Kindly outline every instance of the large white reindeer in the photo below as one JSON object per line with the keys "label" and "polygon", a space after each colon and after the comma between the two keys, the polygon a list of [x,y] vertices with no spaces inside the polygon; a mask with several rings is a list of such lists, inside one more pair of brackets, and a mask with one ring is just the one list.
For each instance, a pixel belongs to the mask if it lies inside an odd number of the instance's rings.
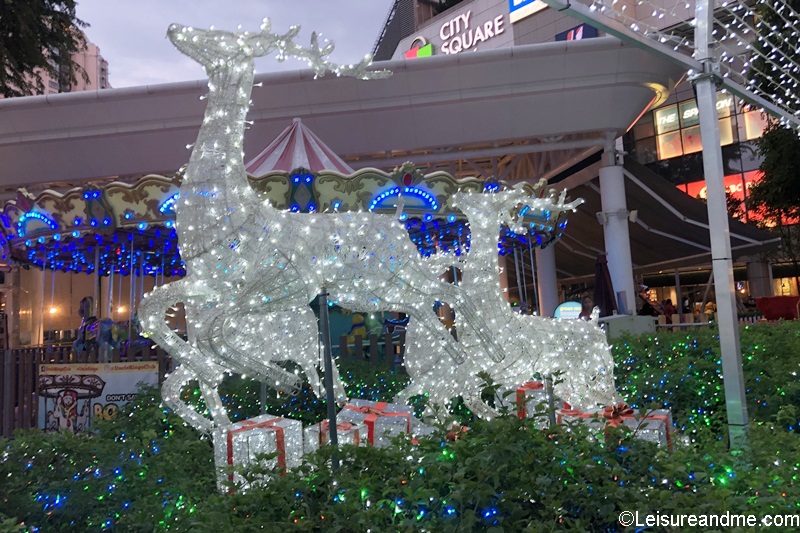
{"label": "large white reindeer", "polygon": [[[466,360],[466,355],[431,311],[435,300],[459,302],[470,325],[475,325],[475,347],[493,345],[474,305],[460,300],[458,289],[440,280],[420,257],[403,226],[390,218],[370,213],[299,214],[280,210],[258,199],[248,182],[243,163],[242,142],[253,77],[253,57],[272,52],[306,58],[319,75],[332,68],[338,73],[370,78],[366,62],[346,69],[332,67],[323,60],[333,47],[320,48],[314,35],[310,50],[293,44],[296,28],[285,35],[271,34],[268,25],[258,34],[205,31],[173,25],[167,34],[178,49],[203,65],[209,77],[208,106],[185,173],[176,207],[176,226],[187,274],[185,278],[154,290],[144,301],[139,311],[145,331],[184,365],[165,383],[165,400],[192,424],[209,430],[211,423],[180,402],[179,393],[185,381],[198,378],[215,422],[228,423],[216,390],[223,369],[231,369],[274,381],[278,387],[294,386],[295,377],[270,361],[289,358],[300,363],[311,382],[317,384],[315,343],[303,343],[274,332],[301,331],[310,339],[317,339],[317,329],[307,310],[308,302],[324,289],[342,305],[357,311],[402,311],[410,316],[427,351],[448,355],[456,365]],[[186,308],[189,342],[184,341],[169,329],[164,317],[167,308],[182,301]],[[337,374],[333,375],[337,397],[345,397]],[[501,347],[496,346],[489,356],[500,358]]]}
{"label": "large white reindeer", "polygon": [[[312,61],[321,76],[329,67],[320,61],[332,48],[319,46],[315,34],[310,48],[305,49],[292,42],[300,28],[294,27],[284,35],[272,34],[267,20],[258,34],[195,30],[175,24],[168,29],[168,37],[179,50],[203,65],[209,78],[208,103],[201,127],[186,167],[176,210],[176,226],[187,274],[185,278],[155,289],[141,304],[139,312],[145,332],[183,365],[168,377],[162,390],[165,402],[194,426],[207,431],[217,424],[229,423],[216,389],[225,370],[245,372],[270,382],[279,389],[291,389],[297,385],[298,377],[270,363],[272,351],[280,351],[280,357],[299,361],[312,384],[320,383],[315,368],[317,350],[286,336],[270,334],[292,324],[315,328],[315,322],[307,307],[310,296],[304,283],[291,281],[300,278],[278,251],[255,257],[252,246],[265,238],[264,223],[257,218],[261,203],[248,184],[242,158],[242,144],[253,79],[253,58],[274,52],[282,59],[290,55]],[[262,266],[260,274],[262,284],[272,286],[271,312],[282,312],[263,322],[270,331],[254,329],[253,333],[285,341],[262,353],[258,365],[253,365],[241,355],[257,353],[244,342],[236,350],[219,341],[218,323],[233,309],[239,311],[236,292],[252,278],[254,269]],[[180,400],[182,386],[197,378],[214,422],[210,421]],[[169,329],[164,319],[167,309],[180,301],[186,306],[188,342]],[[366,61],[339,73],[370,78]],[[263,319],[267,313],[248,302],[248,309]],[[245,320],[254,320],[246,312]]]}

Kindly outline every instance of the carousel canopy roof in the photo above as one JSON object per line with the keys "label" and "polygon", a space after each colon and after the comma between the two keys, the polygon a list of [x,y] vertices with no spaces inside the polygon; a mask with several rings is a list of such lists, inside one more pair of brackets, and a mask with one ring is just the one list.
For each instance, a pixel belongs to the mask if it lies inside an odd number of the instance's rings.
{"label": "carousel canopy roof", "polygon": [[[174,223],[173,205],[179,193],[179,178],[149,175],[130,185],[122,183],[75,188],[62,193],[49,190],[35,196],[23,191],[3,205],[1,245],[3,259],[65,272],[108,273],[179,276],[184,274]],[[461,213],[448,206],[448,198],[457,191],[489,193],[512,185],[502,182],[486,182],[475,178],[457,179],[442,171],[424,175],[411,164],[405,164],[391,173],[373,169],[363,169],[347,175],[328,170],[313,173],[301,168],[291,172],[275,171],[260,177],[250,177],[250,183],[257,193],[278,208],[299,212],[368,210],[397,217],[404,222],[411,238],[423,255],[443,250],[459,254],[469,249],[469,228]],[[518,235],[508,232],[502,235],[501,253],[516,246],[545,245],[558,239],[566,226],[568,213],[563,208],[523,210],[526,233]],[[524,184],[525,191],[540,198],[547,192],[540,183],[535,186]]]}
{"label": "carousel canopy roof", "polygon": [[303,168],[313,172],[318,172],[324,170],[331,170],[344,174],[349,174],[355,171],[348,165],[298,118],[294,118],[291,125],[281,132],[275,140],[271,143],[246,165],[246,170],[250,175],[258,177],[273,171],[279,171],[290,172],[295,169]]}

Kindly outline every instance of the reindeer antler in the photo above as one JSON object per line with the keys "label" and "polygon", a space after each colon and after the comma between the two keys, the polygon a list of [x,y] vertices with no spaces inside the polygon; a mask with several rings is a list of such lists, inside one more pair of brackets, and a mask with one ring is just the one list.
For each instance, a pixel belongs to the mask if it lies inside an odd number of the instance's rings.
{"label": "reindeer antler", "polygon": [[265,18],[260,37],[269,39],[274,47],[278,52],[278,60],[283,61],[288,57],[293,57],[307,62],[310,68],[314,70],[316,77],[321,77],[330,71],[339,76],[346,76],[355,77],[363,80],[388,78],[392,73],[386,70],[374,71],[368,70],[372,63],[372,55],[367,55],[358,64],[345,66],[329,62],[327,58],[335,48],[334,43],[325,40],[321,46],[317,32],[312,32],[309,48],[305,48],[295,43],[294,39],[300,31],[300,26],[292,26],[286,34],[278,35],[271,33],[269,20]]}

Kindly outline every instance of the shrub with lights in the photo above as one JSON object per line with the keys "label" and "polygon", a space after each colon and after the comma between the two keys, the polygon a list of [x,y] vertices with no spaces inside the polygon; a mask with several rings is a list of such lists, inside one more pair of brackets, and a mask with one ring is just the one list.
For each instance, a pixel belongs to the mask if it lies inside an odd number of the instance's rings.
{"label": "shrub with lights", "polygon": [[[800,437],[796,432],[800,402],[795,373],[800,361],[800,324],[784,323],[751,326],[741,331],[751,422],[748,450],[736,455],[727,450],[717,337],[713,329],[627,338],[615,346],[619,391],[642,408],[670,406],[675,412],[678,439],[672,453],[628,434],[624,429],[573,423],[544,430],[534,428],[536,420],[505,416],[486,423],[461,412],[467,431],[452,431],[444,427],[415,444],[403,437],[387,448],[343,446],[338,452],[339,469],[332,468],[333,448],[326,446],[285,475],[274,475],[269,484],[241,494],[216,493],[211,443],[162,406],[155,390],[147,391],[114,421],[101,423],[93,435],[22,433],[3,444],[0,478],[0,514],[24,522],[29,531],[269,531],[292,527],[299,531],[470,531],[623,531],[616,519],[624,509],[644,513],[693,513],[796,514],[800,496],[797,478],[800,465]],[[404,376],[369,365],[349,362],[341,365],[348,395],[387,401],[407,383]],[[307,388],[296,396],[269,394],[267,410],[310,423],[323,418],[324,407]],[[261,409],[257,382],[231,377],[220,390],[235,419],[255,416]],[[185,401],[203,403],[192,387],[184,390]],[[249,480],[263,473],[255,466],[242,475]]]}

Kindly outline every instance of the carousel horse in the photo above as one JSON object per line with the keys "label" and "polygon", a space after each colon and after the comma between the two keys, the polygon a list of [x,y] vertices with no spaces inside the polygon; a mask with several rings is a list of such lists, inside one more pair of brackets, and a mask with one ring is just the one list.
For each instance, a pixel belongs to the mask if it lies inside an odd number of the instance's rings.
{"label": "carousel horse", "polygon": [[109,362],[111,349],[120,349],[127,340],[127,328],[109,319],[99,319],[94,316],[94,302],[93,297],[87,296],[80,301],[78,313],[81,318],[81,324],[78,330],[77,337],[72,346],[74,355],[84,352],[91,353],[97,353],[99,362]]}

